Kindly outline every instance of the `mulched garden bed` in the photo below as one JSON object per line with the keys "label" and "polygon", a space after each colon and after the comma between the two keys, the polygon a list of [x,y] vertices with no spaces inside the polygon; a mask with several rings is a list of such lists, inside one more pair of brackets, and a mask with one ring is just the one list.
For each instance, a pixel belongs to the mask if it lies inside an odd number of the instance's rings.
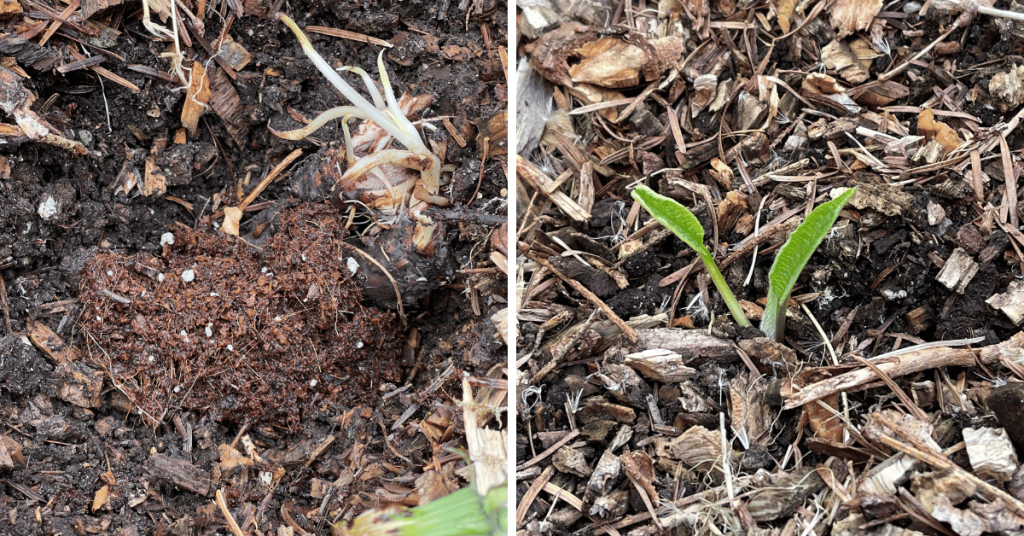
{"label": "mulched garden bed", "polygon": [[[1015,449],[1024,446],[1017,409],[1024,400],[1024,363],[1021,196],[1024,45],[1018,25],[974,3],[856,0],[755,2],[665,0],[658,2],[519,2],[518,51],[517,230],[519,261],[517,376],[517,529],[540,534],[1001,534],[1024,527],[1024,473]],[[771,261],[791,231],[816,206],[855,186],[859,188],[805,269],[789,302],[785,335],[778,342],[735,323],[696,254],[634,202],[629,191],[639,182],[688,206],[704,227],[705,241],[754,326],[764,310]]]}

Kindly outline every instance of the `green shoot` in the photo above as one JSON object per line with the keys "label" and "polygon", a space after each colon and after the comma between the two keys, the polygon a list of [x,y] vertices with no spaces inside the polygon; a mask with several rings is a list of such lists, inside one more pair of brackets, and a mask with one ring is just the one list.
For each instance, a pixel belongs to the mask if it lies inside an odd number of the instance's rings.
{"label": "green shoot", "polygon": [[735,320],[741,326],[747,327],[751,325],[738,301],[718,268],[712,255],[703,242],[704,231],[698,220],[687,208],[670,198],[661,195],[644,185],[639,185],[632,193],[633,198],[639,202],[657,221],[670,230],[697,253]]}
{"label": "green shoot", "polygon": [[802,271],[812,255],[829,231],[845,205],[856,192],[856,188],[851,188],[831,201],[822,204],[815,208],[803,223],[794,230],[780,250],[769,272],[769,293],[760,328],[770,339],[781,340],[785,327],[786,314],[785,309],[792,291]]}
{"label": "green shoot", "polygon": [[507,534],[508,498],[507,484],[493,489],[484,496],[480,496],[474,487],[470,486],[427,504],[412,508],[372,509],[356,518],[349,530],[340,523],[335,525],[333,534],[343,536],[395,535],[400,536],[503,536]]}
{"label": "green shoot", "polygon": [[[770,338],[781,340],[785,327],[785,309],[791,293],[801,273],[812,255],[829,231],[845,205],[856,192],[857,188],[851,188],[833,200],[822,204],[815,208],[806,219],[790,236],[779,252],[769,272],[769,286],[768,297],[760,328]],[[711,254],[703,243],[704,231],[696,217],[682,205],[670,198],[658,194],[648,187],[640,184],[631,195],[659,222],[674,233],[686,244],[697,252],[737,323],[742,326],[750,326],[738,301],[717,267]]]}

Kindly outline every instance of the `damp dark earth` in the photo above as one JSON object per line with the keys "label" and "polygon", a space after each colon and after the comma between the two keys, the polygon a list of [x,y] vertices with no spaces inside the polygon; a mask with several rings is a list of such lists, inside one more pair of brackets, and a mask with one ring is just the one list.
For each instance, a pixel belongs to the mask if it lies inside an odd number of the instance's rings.
{"label": "damp dark earth", "polygon": [[[0,134],[0,503],[3,534],[225,534],[233,521],[247,534],[329,534],[372,507],[420,505],[465,487],[482,473],[465,428],[502,430],[506,376],[507,270],[507,105],[506,8],[494,2],[146,2],[29,0],[0,7],[0,77],[3,117]],[[275,134],[303,128],[328,109],[351,104],[316,69],[278,13],[293,19],[332,68],[337,70],[368,99],[391,88],[424,148],[438,160],[436,180],[400,165],[377,166],[360,181],[345,172],[378,150],[413,150],[357,118],[333,121],[297,140]],[[374,144],[345,154],[348,138]]]}

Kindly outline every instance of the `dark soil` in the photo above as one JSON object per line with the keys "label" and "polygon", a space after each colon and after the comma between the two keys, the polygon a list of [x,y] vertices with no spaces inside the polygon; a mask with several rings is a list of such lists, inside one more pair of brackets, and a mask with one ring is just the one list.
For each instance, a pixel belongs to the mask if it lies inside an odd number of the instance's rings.
{"label": "dark soil", "polygon": [[[184,95],[179,83],[127,69],[131,64],[171,73],[166,42],[157,42],[143,26],[138,3],[111,8],[90,18],[121,33],[103,49],[88,44],[88,52],[105,56],[103,66],[141,89],[138,94],[85,68],[62,75],[53,68],[71,62],[83,34],[65,25],[43,46],[5,41],[0,47],[30,77],[21,82],[37,98],[31,110],[89,151],[85,156],[21,137],[6,139],[0,150],[0,275],[7,288],[0,315],[0,434],[20,443],[23,460],[0,470],[0,501],[6,534],[211,534],[225,531],[223,514],[211,505],[214,489],[222,489],[239,524],[250,518],[265,535],[286,524],[318,535],[374,506],[396,503],[416,505],[422,491],[416,478],[434,466],[451,489],[466,485],[453,472],[466,462],[444,450],[465,448],[461,420],[461,370],[483,378],[507,353],[489,317],[505,306],[506,277],[488,261],[496,217],[505,214],[504,136],[505,76],[498,49],[506,42],[506,9],[485,3],[297,1],[283,7],[303,27],[311,25],[349,30],[393,43],[384,55],[395,93],[432,96],[432,104],[418,115],[436,128],[423,130],[447,167],[441,192],[455,204],[440,217],[433,255],[412,259],[430,270],[407,295],[402,319],[392,294],[369,299],[363,292],[382,276],[352,251],[357,245],[378,256],[382,247],[408,236],[403,226],[375,230],[366,211],[350,215],[350,206],[302,191],[299,173],[344,140],[334,124],[297,143],[272,136],[268,123],[282,131],[344,102],[306,58],[291,31],[271,17],[272,5],[246,1],[241,18],[226,4],[206,6],[205,33],[189,27],[193,47],[183,47],[186,68],[193,59],[207,63],[215,95],[238,96],[227,110],[214,101],[184,142],[178,145]],[[28,344],[32,321],[49,328],[105,379],[99,404],[76,403],[61,388],[87,378]],[[362,67],[376,77],[379,46],[313,34],[312,43],[330,63]],[[274,166],[299,147],[304,154],[250,204],[240,223],[242,241],[218,231],[224,206],[236,206]],[[231,79],[199,42],[217,43],[226,19],[232,22],[227,34],[253,56]],[[166,178],[166,194],[145,196],[130,187],[144,179],[148,155]],[[430,414],[450,416],[448,433],[428,437],[418,430]],[[264,459],[239,471],[227,460],[256,452]],[[19,16],[6,20],[6,33],[30,29]],[[362,263],[355,276],[344,259],[355,257]],[[200,484],[190,486],[183,475],[191,470]],[[167,232],[174,233],[175,245],[160,244]],[[197,274],[192,283],[181,280],[186,269]],[[490,144],[481,171],[484,136]],[[93,506],[100,489],[108,498]]]}

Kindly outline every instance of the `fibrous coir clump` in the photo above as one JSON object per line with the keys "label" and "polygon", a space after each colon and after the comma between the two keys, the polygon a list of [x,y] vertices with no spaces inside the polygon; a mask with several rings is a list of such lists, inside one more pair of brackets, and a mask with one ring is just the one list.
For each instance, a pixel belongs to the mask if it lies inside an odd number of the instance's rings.
{"label": "fibrous coir clump", "polygon": [[83,287],[80,297],[84,309],[82,345],[93,364],[107,370],[115,384],[152,420],[161,420],[177,408],[212,412],[218,419],[231,422],[265,422],[292,427],[323,411],[370,401],[380,382],[401,380],[397,358],[401,350],[393,314],[361,305],[361,291],[346,262],[352,253],[340,246],[344,232],[331,206],[307,204],[280,213],[279,232],[263,244],[262,251],[237,238],[215,231],[193,231],[180,223],[173,226],[174,245],[165,246],[162,256],[101,253],[88,262],[83,272]]}

